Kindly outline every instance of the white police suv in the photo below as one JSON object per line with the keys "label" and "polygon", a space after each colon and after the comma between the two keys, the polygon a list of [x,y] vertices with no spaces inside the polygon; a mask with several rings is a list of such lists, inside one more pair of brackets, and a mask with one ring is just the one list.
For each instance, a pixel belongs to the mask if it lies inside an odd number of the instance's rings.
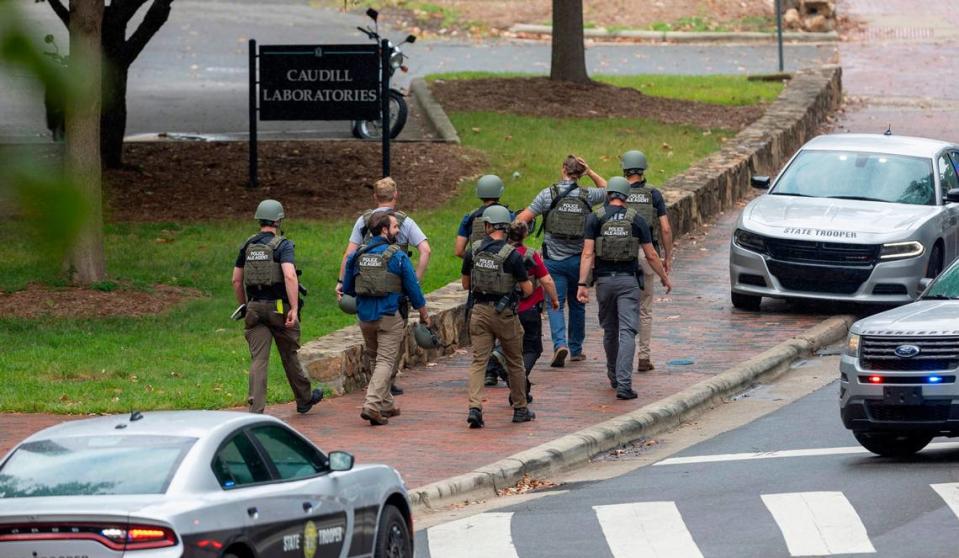
{"label": "white police suv", "polygon": [[891,135],[845,134],[818,136],[804,145],[792,158],[770,188],[769,177],[753,177],[752,185],[770,190],[748,204],[741,214],[731,241],[729,268],[732,304],[739,309],[757,310],[763,297],[819,299],[900,304],[916,299],[920,278],[934,277],[959,254],[959,146],[935,140]]}

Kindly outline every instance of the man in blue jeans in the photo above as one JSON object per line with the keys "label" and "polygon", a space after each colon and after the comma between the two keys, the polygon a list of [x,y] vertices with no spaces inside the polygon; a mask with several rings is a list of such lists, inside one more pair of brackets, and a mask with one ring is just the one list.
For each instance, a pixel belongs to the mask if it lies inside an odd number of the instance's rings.
{"label": "man in blue jeans", "polygon": [[[579,279],[580,258],[583,248],[587,217],[592,213],[592,206],[604,203],[606,181],[588,166],[582,158],[570,154],[562,164],[562,181],[542,190],[527,208],[518,215],[516,219],[530,223],[539,215],[544,215],[543,229],[546,233],[543,248],[544,262],[556,285],[559,301],[559,309],[547,308],[554,353],[551,362],[552,367],[563,367],[567,359],[578,361],[586,359],[582,349],[585,333],[585,305],[577,300],[577,286]],[[580,188],[576,181],[584,175],[588,176],[598,188]],[[567,325],[563,308],[569,303],[569,335],[567,340]]]}

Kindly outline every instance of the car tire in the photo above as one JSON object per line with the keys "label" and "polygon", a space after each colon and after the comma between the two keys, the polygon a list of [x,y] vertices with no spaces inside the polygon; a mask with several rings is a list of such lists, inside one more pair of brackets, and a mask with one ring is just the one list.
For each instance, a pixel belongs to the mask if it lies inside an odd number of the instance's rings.
{"label": "car tire", "polygon": [[733,292],[731,292],[731,300],[734,307],[738,309],[750,311],[758,311],[760,308],[762,297],[760,296],[744,294]]}
{"label": "car tire", "polygon": [[944,260],[942,247],[940,244],[936,244],[933,249],[930,255],[925,276],[927,278],[933,279],[939,275],[943,269]]}
{"label": "car tire", "polygon": [[854,436],[863,447],[871,452],[883,457],[895,457],[899,458],[908,457],[922,450],[933,439],[932,435],[917,433],[871,432],[853,432]]}
{"label": "car tire", "polygon": [[376,536],[376,546],[373,558],[413,558],[412,538],[407,521],[399,509],[392,505],[384,506],[380,519]]}

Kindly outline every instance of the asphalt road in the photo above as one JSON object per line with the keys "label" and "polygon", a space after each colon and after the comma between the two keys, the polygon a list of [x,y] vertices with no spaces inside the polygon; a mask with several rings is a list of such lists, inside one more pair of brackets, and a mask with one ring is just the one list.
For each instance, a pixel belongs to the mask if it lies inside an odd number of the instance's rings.
{"label": "asphalt road", "polygon": [[[162,132],[220,134],[243,138],[248,129],[248,39],[255,38],[260,44],[321,43],[365,43],[369,41],[354,28],[369,23],[365,17],[317,8],[298,2],[229,2],[176,0],[168,23],[161,29],[131,68],[128,99],[129,103],[128,135]],[[777,69],[776,47],[772,43],[760,45],[593,45],[587,49],[587,64],[591,73],[631,74],[642,73],[733,74],[771,72]],[[498,41],[478,43],[433,40],[406,46],[411,72],[396,79],[402,87],[414,76],[438,72],[468,70],[549,72],[549,42]],[[0,74],[0,142],[47,141],[41,91],[22,75]],[[263,133],[287,137],[350,137],[349,122],[269,123],[259,126]],[[60,45],[68,44],[65,30],[46,3],[21,2],[21,7],[36,31],[38,42],[47,33],[55,33]],[[810,66],[833,57],[835,45],[803,45],[786,45],[787,70]],[[400,30],[385,33],[398,40],[406,35]]]}
{"label": "asphalt road", "polygon": [[[654,463],[608,480],[575,482],[560,487],[556,494],[436,525],[417,533],[417,556],[439,558],[476,556],[519,557],[767,557],[874,553],[882,557],[954,556],[959,519],[946,503],[947,498],[955,505],[959,491],[956,469],[959,445],[940,438],[915,458],[904,462],[876,457],[860,448],[838,419],[838,383],[834,381],[770,414]],[[792,455],[788,450],[812,450],[820,455]],[[787,452],[776,458],[767,452]],[[708,413],[699,422],[711,422]]]}

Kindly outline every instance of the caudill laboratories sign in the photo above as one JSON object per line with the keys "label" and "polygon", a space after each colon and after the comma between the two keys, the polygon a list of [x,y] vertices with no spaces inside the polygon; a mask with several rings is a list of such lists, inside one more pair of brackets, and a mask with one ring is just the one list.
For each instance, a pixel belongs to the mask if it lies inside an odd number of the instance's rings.
{"label": "caudill laboratories sign", "polygon": [[258,102],[260,120],[372,120],[380,117],[380,74],[378,45],[264,45],[259,47],[259,83]]}

